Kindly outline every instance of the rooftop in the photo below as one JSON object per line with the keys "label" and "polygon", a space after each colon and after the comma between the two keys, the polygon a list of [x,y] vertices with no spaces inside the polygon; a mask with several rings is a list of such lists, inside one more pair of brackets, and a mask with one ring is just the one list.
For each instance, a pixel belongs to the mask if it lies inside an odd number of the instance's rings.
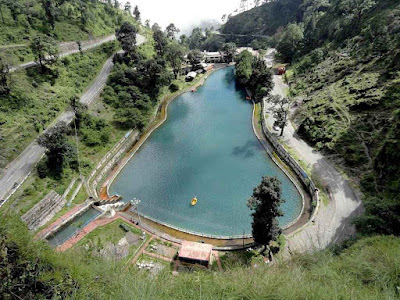
{"label": "rooftop", "polygon": [[179,252],[179,257],[193,260],[202,261],[210,261],[213,246],[209,244],[198,243],[194,242],[187,241],[183,241],[182,244],[181,248]]}

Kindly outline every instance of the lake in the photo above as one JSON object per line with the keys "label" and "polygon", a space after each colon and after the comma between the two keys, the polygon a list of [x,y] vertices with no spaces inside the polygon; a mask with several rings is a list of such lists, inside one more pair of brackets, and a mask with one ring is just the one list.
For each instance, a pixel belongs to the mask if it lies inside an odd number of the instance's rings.
{"label": "lake", "polygon": [[[251,234],[251,212],[246,205],[246,201],[252,194],[253,188],[260,184],[262,176],[276,176],[282,182],[283,196],[286,202],[282,206],[284,216],[279,219],[281,227],[288,224],[298,217],[302,207],[302,198],[293,183],[271,159],[259,142],[252,129],[252,104],[246,100],[244,91],[236,86],[233,66],[216,71],[210,75],[203,86],[193,93],[185,93],[171,102],[168,108],[168,117],[164,124],[155,130],[134,156],[121,171],[110,187],[110,194],[120,194],[126,202],[135,197],[141,200],[139,212],[159,221],[188,230],[204,234],[229,236],[247,234]],[[195,206],[191,206],[190,201],[194,196],[199,200]]]}

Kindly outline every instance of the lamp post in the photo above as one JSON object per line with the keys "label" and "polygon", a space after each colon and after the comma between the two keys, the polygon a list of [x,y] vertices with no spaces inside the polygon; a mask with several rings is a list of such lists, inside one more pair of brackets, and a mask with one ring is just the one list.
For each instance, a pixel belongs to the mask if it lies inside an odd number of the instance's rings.
{"label": "lamp post", "polygon": [[134,212],[135,212],[135,209],[138,216],[138,221],[139,219],[138,223],[139,227],[141,227],[140,223],[141,223],[140,219],[140,215],[138,209],[138,205],[140,204],[141,200],[136,198],[134,198],[130,201],[132,206],[131,211]]}

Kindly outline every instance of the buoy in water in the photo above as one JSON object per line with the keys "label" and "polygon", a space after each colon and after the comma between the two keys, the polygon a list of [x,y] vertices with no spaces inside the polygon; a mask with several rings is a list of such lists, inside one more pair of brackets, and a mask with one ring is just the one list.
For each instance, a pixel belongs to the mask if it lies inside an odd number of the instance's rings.
{"label": "buoy in water", "polygon": [[191,205],[194,206],[197,202],[198,201],[196,197],[194,197],[191,201]]}

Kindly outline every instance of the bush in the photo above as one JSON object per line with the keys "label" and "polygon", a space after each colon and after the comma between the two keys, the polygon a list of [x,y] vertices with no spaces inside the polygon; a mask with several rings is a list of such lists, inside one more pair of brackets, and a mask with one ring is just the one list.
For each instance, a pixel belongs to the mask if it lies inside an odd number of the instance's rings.
{"label": "bush", "polygon": [[175,92],[179,90],[180,88],[180,86],[176,83],[171,83],[170,87],[169,85],[169,89],[171,92]]}
{"label": "bush", "polygon": [[47,159],[42,159],[37,166],[37,170],[39,178],[43,179],[44,178],[47,176],[49,171],[47,163]]}

